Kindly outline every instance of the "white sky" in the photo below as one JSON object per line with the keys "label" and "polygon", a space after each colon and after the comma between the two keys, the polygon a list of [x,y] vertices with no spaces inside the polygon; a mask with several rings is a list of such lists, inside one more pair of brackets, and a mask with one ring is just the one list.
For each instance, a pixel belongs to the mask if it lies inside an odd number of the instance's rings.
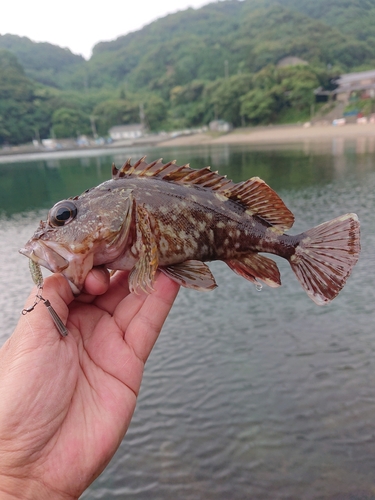
{"label": "white sky", "polygon": [[47,42],[64,47],[68,47],[73,53],[82,55],[86,58],[90,58],[92,48],[97,42],[112,40],[120,36],[139,29],[145,25],[168,14],[187,9],[189,7],[198,8],[215,0],[134,0],[130,1],[122,0],[62,0],[58,1],[44,0],[2,0],[0,11],[0,35],[8,33],[27,37],[34,41],[41,42]]}

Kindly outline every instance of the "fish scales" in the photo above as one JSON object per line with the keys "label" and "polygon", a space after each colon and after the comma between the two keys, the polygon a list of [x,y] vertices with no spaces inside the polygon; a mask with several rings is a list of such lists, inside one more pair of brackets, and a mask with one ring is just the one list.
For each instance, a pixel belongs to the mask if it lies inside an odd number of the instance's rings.
{"label": "fish scales", "polygon": [[[159,262],[161,266],[170,265],[192,259],[207,261],[232,258],[238,253],[248,252],[249,246],[249,239],[253,236],[253,248],[261,249],[259,234],[262,232],[264,224],[245,214],[244,208],[229,200],[225,209],[222,200],[218,199],[213,192],[194,186],[188,188],[159,182],[155,182],[153,186],[143,186],[148,182],[143,179],[136,179],[129,187],[133,190],[136,203],[144,206],[147,211],[152,214],[152,226],[159,253]],[[118,181],[126,184],[126,178]],[[138,258],[137,253],[133,251],[134,257]],[[266,246],[265,238],[261,245]]]}
{"label": "fish scales", "polygon": [[120,170],[112,165],[112,179],[77,196],[57,203],[49,212],[47,221],[43,222],[21,252],[37,263],[66,276],[76,294],[81,290],[88,272],[94,265],[104,265],[108,268],[129,270],[129,287],[132,292],[151,292],[158,268],[183,286],[200,290],[210,290],[216,287],[216,282],[205,262],[222,259],[236,273],[254,283],[262,282],[274,287],[281,285],[279,272],[275,262],[261,253],[276,254],[288,260],[299,281],[309,296],[318,304],[328,303],[340,292],[358,258],[360,249],[358,217],[354,214],[346,214],[295,236],[286,233],[293,225],[294,217],[277,194],[258,177],[236,184],[208,168],[193,170],[189,165],[177,166],[174,161],[165,164],[160,160],[147,164],[144,157],[132,165],[129,159]]}
{"label": "fish scales", "polygon": [[[133,190],[136,202],[143,205],[153,216],[155,234],[168,239],[170,251],[166,253],[165,257],[179,263],[181,257],[188,257],[180,252],[184,248],[195,248],[195,257],[201,260],[215,260],[219,258],[233,256],[238,252],[248,252],[250,244],[255,249],[264,251],[268,241],[265,236],[262,242],[259,236],[271,225],[260,218],[257,219],[246,214],[244,207],[229,199],[224,206],[223,200],[216,196],[214,192],[198,186],[185,186],[168,184],[156,180],[152,186],[145,186],[144,179],[137,179],[128,185]],[[274,238],[270,238],[271,245],[275,244]],[[126,179],[120,179],[119,182],[126,183]],[[171,261],[161,263],[167,265]],[[161,248],[159,253],[164,256]]]}
{"label": "fish scales", "polygon": [[[249,231],[250,216],[244,224],[244,208],[235,203],[228,200],[228,206],[224,209],[222,200],[218,199],[212,191],[196,186],[183,186],[156,180],[151,185],[148,179],[141,178],[130,181],[124,178],[120,178],[114,187],[112,181],[103,184],[103,189],[110,189],[114,197],[121,196],[122,190],[132,190],[137,205],[142,205],[152,216],[152,226],[159,249],[160,264],[164,265],[179,262],[183,259],[195,257],[201,260],[212,260],[224,254],[224,248],[228,247],[225,251],[234,254],[236,243],[241,244],[241,235]],[[242,251],[248,251],[248,243],[244,242]],[[107,198],[110,205],[107,209],[111,210],[111,199]]]}

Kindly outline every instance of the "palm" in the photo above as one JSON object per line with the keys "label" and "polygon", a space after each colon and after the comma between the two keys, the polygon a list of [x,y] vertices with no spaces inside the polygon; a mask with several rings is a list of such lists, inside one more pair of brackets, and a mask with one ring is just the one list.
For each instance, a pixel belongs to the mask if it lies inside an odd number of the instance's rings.
{"label": "palm", "polygon": [[[18,459],[27,466],[40,471],[41,479],[48,488],[77,498],[107,464],[120,443],[127,429],[134,410],[145,362],[176,295],[179,287],[163,276],[159,276],[156,292],[150,295],[128,295],[128,291],[124,289],[124,277],[117,276],[109,291],[102,296],[83,298],[90,302],[72,301],[67,312],[64,302],[45,287],[44,292],[64,321],[68,312],[67,324],[70,334],[62,341],[56,331],[50,332],[50,319],[47,326],[38,329],[38,334],[30,337],[27,348],[28,356],[22,355],[23,366],[27,365],[29,385],[21,381],[12,390],[23,394],[24,407],[17,417],[22,420],[24,448],[28,453]],[[35,334],[37,318],[33,311],[27,318],[30,327]],[[37,309],[46,316],[46,312],[40,304]],[[36,391],[35,380],[41,383]],[[65,288],[61,294],[71,293]],[[32,463],[27,463],[29,457]]]}

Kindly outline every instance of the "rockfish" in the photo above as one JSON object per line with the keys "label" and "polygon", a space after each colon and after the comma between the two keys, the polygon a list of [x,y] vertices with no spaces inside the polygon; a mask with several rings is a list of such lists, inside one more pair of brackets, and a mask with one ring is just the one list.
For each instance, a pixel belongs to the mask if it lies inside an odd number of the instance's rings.
{"label": "rockfish", "polygon": [[264,181],[257,177],[236,184],[207,167],[200,170],[191,169],[189,165],[178,166],[173,162],[163,164],[161,159],[148,164],[143,157],[132,166],[129,159],[120,170],[112,165],[112,179],[77,196],[56,203],[49,211],[47,221],[41,221],[34,235],[20,252],[51,271],[63,274],[69,281],[74,293],[79,293],[92,266],[102,265],[112,270],[129,270],[129,288],[131,292],[152,292],[156,273],[158,269],[183,286],[199,290],[210,290],[216,287],[216,282],[205,261],[223,260],[235,273],[256,284],[264,283],[272,287],[281,285],[279,270],[275,262],[259,253],[275,254],[288,260],[300,283],[312,300],[320,305],[330,302],[340,292],[358,259],[360,250],[358,218],[356,214],[343,215],[297,235],[285,234],[293,226],[294,216],[281,199]]}

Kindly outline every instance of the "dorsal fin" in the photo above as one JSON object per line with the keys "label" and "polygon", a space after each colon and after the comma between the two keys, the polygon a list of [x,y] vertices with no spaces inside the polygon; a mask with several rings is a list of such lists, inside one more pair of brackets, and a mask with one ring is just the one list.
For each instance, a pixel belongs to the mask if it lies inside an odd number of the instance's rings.
{"label": "dorsal fin", "polygon": [[251,215],[256,215],[262,218],[272,225],[277,227],[284,231],[291,228],[294,222],[294,214],[287,208],[282,200],[275,191],[266,184],[263,180],[258,177],[253,178],[237,184],[225,190],[220,190],[220,193],[232,200],[237,201],[247,208],[247,212]]}
{"label": "dorsal fin", "polygon": [[192,169],[189,164],[178,166],[174,160],[163,165],[162,159],[149,163],[144,162],[146,157],[143,157],[132,165],[129,158],[119,170],[112,164],[112,178],[116,179],[133,176],[142,177],[154,177],[166,181],[186,185],[193,185],[209,189],[218,193],[224,201],[229,199],[242,205],[250,215],[256,215],[262,218],[272,225],[284,230],[288,229],[293,225],[294,217],[278,195],[260,178],[256,177],[237,184],[216,172],[211,171],[210,166],[199,170]]}
{"label": "dorsal fin", "polygon": [[119,170],[113,163],[112,167],[112,179],[122,178],[126,176],[149,177],[155,177],[167,181],[187,185],[197,185],[214,190],[218,190],[224,187],[236,186],[224,176],[219,175],[218,172],[212,172],[209,166],[199,170],[191,168],[189,164],[178,166],[175,160],[164,164],[162,163],[162,159],[157,160],[148,164],[145,161],[145,156],[132,165],[129,158]]}

